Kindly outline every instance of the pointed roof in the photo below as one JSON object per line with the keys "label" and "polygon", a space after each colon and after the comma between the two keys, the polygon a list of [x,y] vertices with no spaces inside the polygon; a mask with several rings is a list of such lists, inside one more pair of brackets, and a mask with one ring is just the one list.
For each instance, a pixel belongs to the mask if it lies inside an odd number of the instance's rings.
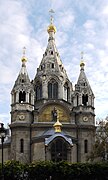
{"label": "pointed roof", "polygon": [[85,64],[83,59],[83,55],[81,52],[81,56],[80,69],[81,67],[79,77],[76,85],[82,88],[86,88],[87,89],[89,93],[93,94],[93,92],[90,85],[88,80],[84,71],[84,68]]}
{"label": "pointed roof", "polygon": [[56,75],[59,73],[59,75],[64,77],[67,78],[68,78],[66,72],[66,70],[64,68],[62,61],[61,61],[59,53],[56,47],[55,40],[56,27],[55,26],[53,22],[53,16],[51,15],[50,25],[48,26],[47,31],[49,36],[48,40],[48,44],[44,54],[43,53],[43,57],[42,60],[38,69],[37,75],[41,76],[39,75],[49,74],[49,72]]}
{"label": "pointed roof", "polygon": [[23,85],[31,86],[30,80],[27,72],[26,65],[27,58],[25,56],[25,49],[26,49],[24,46],[23,51],[23,55],[21,59],[22,63],[21,69],[18,76],[16,80],[13,88],[12,91],[18,88],[20,87],[18,86],[25,84]]}

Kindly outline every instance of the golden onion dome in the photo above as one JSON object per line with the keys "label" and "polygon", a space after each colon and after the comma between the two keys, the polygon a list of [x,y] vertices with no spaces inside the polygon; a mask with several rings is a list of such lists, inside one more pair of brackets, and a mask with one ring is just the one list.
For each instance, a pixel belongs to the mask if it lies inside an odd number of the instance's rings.
{"label": "golden onion dome", "polygon": [[61,129],[62,125],[57,119],[57,122],[53,125],[55,130],[55,132],[61,132]]}
{"label": "golden onion dome", "polygon": [[81,61],[80,63],[80,67],[85,66],[85,65],[84,61]]}
{"label": "golden onion dome", "polygon": [[27,59],[24,55],[21,59],[22,62],[27,62]]}
{"label": "golden onion dome", "polygon": [[81,54],[81,58],[80,67],[84,67],[85,65],[83,58],[84,52],[82,50]]}
{"label": "golden onion dome", "polygon": [[62,125],[59,121],[58,119],[54,125],[53,124],[54,127],[58,126],[62,126]]}
{"label": "golden onion dome", "polygon": [[53,32],[56,33],[56,27],[52,24],[50,24],[47,29],[48,34],[49,32]]}
{"label": "golden onion dome", "polygon": [[26,56],[25,58],[25,53],[26,49],[27,48],[23,47],[23,57],[21,59],[22,62],[26,62],[27,60]]}

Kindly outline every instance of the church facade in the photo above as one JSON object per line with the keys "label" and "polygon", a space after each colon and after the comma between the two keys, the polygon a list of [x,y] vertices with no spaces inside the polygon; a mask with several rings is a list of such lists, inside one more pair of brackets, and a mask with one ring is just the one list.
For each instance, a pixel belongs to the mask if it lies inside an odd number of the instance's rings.
{"label": "church facade", "polygon": [[74,89],[72,84],[68,77],[65,69],[60,58],[59,52],[56,47],[55,40],[56,27],[54,25],[52,21],[51,22],[47,29],[49,37],[48,40],[48,44],[36,73],[34,80],[30,81],[26,66],[26,58],[24,52],[22,59],[22,66],[13,88],[11,92],[11,122],[10,126],[11,132],[11,136],[4,144],[4,160],[12,159],[27,163],[28,162],[43,160],[51,160],[57,162],[63,160],[70,162],[85,162],[87,156],[91,152],[94,141],[95,128],[94,95],[91,88],[85,73],[84,69],[85,65],[81,58],[79,77]]}

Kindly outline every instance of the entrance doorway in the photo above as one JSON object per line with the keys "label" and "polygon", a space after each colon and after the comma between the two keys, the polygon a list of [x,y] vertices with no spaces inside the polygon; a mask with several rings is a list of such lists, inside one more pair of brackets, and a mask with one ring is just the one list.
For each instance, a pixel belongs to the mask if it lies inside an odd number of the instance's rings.
{"label": "entrance doorway", "polygon": [[67,146],[66,140],[65,142],[62,138],[58,138],[54,140],[51,144],[51,160],[55,162],[58,162],[64,160],[66,161],[67,159],[67,150],[68,144]]}

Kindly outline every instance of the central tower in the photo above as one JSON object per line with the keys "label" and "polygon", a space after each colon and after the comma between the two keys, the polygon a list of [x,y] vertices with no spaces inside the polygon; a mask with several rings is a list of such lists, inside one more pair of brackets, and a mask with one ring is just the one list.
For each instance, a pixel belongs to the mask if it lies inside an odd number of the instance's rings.
{"label": "central tower", "polygon": [[[60,57],[59,53],[56,47],[55,40],[56,27],[54,26],[53,22],[53,18],[51,15],[51,20],[50,24],[47,29],[48,35],[49,35],[47,48],[46,49],[43,55],[42,61],[37,69],[37,73],[34,80],[35,98],[35,112],[40,109],[43,111],[41,108],[45,106],[43,105],[47,103],[47,105],[50,104],[50,108],[48,105],[48,112],[45,112],[48,114],[44,114],[42,118],[42,112],[39,118],[39,121],[51,121],[52,119],[51,111],[55,108],[53,107],[59,106],[58,108],[60,111],[60,104],[66,104],[66,108],[71,103],[71,99],[72,85],[70,81],[69,80],[61,60]],[[63,115],[61,111],[60,118],[64,116]],[[65,113],[65,117],[66,115],[68,113]]]}

